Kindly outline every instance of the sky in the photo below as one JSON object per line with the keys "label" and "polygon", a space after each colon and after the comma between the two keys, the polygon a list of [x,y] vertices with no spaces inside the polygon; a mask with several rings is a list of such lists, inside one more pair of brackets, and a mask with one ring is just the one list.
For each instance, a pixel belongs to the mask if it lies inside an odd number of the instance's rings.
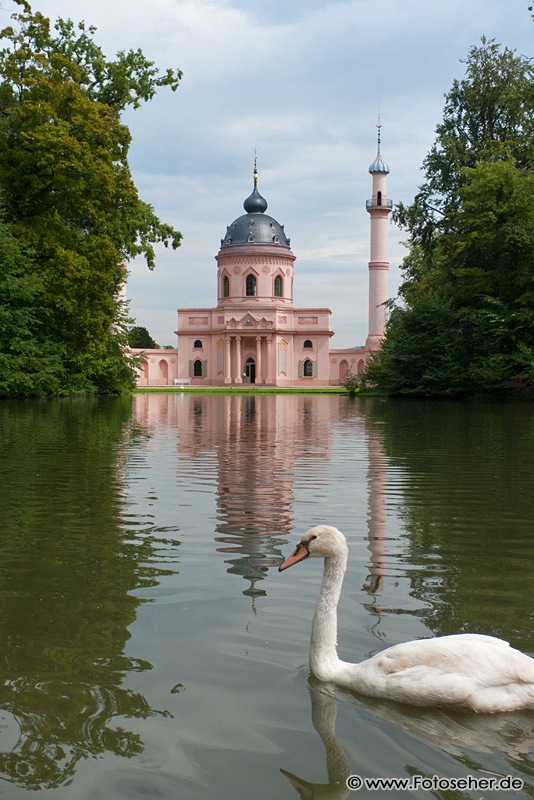
{"label": "sky", "polygon": [[[142,109],[126,111],[123,119],[133,134],[129,162],[140,197],[152,206],[160,219],[183,232],[183,243],[177,251],[158,246],[156,270],[150,272],[142,258],[130,263],[127,292],[134,324],[146,327],[160,345],[175,345],[178,307],[216,307],[216,255],[228,225],[243,213],[242,201],[252,192],[254,155],[257,150],[258,188],[269,204],[267,212],[285,226],[295,258],[294,306],[332,309],[333,348],[363,345],[367,332],[369,221],[364,202],[372,195],[368,168],[377,154],[377,120],[380,113],[383,157],[389,166],[388,198],[410,204],[423,178],[422,163],[435,138],[435,126],[441,121],[445,94],[464,73],[464,60],[483,35],[527,56],[533,55],[534,24],[526,0],[223,0],[33,0],[32,7],[55,21],[60,16],[96,26],[95,40],[110,59],[120,50],[139,49],[163,71],[169,67],[183,70],[182,84],[175,93],[166,87]],[[394,298],[400,279],[406,234],[391,223],[389,234],[389,295]],[[2,25],[15,7],[10,0],[2,2]]]}

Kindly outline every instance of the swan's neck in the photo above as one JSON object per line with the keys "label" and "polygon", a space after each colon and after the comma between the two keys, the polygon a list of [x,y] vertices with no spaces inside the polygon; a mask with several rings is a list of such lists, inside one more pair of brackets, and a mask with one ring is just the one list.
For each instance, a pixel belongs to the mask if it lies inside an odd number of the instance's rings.
{"label": "swan's neck", "polygon": [[321,680],[327,681],[333,680],[343,666],[337,655],[337,609],[347,562],[347,553],[342,553],[325,559],[323,577],[318,600],[313,620],[310,650],[310,669]]}

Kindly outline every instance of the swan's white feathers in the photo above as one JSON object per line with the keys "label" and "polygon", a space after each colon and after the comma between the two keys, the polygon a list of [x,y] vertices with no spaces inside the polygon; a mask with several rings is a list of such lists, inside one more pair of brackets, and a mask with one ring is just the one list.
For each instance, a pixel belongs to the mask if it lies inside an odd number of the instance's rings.
{"label": "swan's white feathers", "polygon": [[337,609],[348,552],[345,536],[331,526],[318,526],[309,530],[301,540],[310,556],[325,558],[325,566],[320,594],[313,621],[310,651],[310,666],[315,675],[320,679],[369,696],[386,698],[419,706],[452,706],[465,707],[482,712],[511,711],[534,707],[534,659],[511,647],[507,641],[480,634],[463,634],[416,640],[393,646],[358,664],[341,661],[337,654]]}
{"label": "swan's white feathers", "polygon": [[520,707],[534,706],[534,660],[510,647],[508,643],[493,637],[471,634],[465,634],[409,642],[392,647],[359,664],[355,664],[345,672],[347,688],[374,696],[382,696],[416,705],[457,705],[470,707],[480,711],[510,710]]}

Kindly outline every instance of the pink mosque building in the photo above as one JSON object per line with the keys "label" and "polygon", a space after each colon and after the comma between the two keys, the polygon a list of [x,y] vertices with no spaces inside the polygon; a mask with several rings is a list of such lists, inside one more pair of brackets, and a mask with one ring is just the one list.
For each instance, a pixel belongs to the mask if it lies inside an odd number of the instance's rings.
{"label": "pink mosque building", "polygon": [[295,257],[283,226],[266,213],[268,204],[258,190],[258,175],[254,167],[252,193],[244,202],[244,213],[228,226],[217,256],[217,306],[213,308],[178,308],[178,348],[174,349],[142,350],[144,356],[137,382],[138,387],[190,385],[200,387],[254,385],[280,387],[320,387],[337,385],[347,372],[361,373],[369,356],[378,348],[385,331],[388,294],[388,217],[393,204],[387,197],[386,181],[389,170],[380,153],[380,124],[378,124],[378,155],[368,169],[372,179],[372,198],[365,203],[370,216],[369,307],[368,335],[364,346],[342,349],[331,349],[331,310],[323,307],[296,308],[293,303]]}

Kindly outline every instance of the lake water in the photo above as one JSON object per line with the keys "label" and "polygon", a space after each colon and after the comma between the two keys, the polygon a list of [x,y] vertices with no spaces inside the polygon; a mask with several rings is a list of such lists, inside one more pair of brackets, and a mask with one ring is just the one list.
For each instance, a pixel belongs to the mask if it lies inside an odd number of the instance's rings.
{"label": "lake water", "polygon": [[[132,398],[8,403],[0,404],[0,667],[0,798],[71,800],[136,800],[140,798],[211,800],[371,797],[464,798],[534,797],[534,712],[488,715],[415,709],[328,691],[308,678],[307,661],[310,629],[322,568],[318,559],[278,574],[277,567],[309,526],[325,522],[341,528],[350,542],[350,558],[339,611],[340,656],[353,662],[406,639],[467,631],[495,634],[534,655],[534,416],[532,404],[419,402],[309,395],[233,396],[172,393],[136,395]],[[525,782],[521,791],[496,792],[475,788],[448,790],[438,783],[403,792],[347,791],[344,780],[349,773],[369,777],[485,778],[508,775]]]}

